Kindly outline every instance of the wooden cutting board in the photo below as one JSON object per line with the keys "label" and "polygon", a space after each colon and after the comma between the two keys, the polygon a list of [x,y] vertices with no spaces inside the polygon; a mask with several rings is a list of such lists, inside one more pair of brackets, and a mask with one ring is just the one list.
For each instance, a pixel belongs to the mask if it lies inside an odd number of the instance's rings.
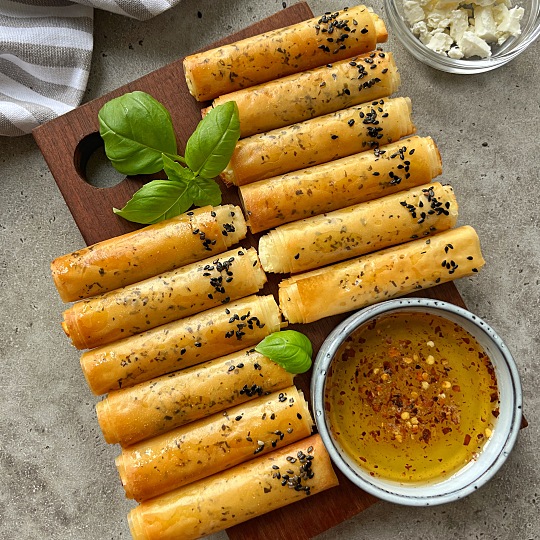
{"label": "wooden cutting board", "polygon": [[[199,104],[190,96],[183,75],[182,58],[111,92],[35,129],[33,135],[87,245],[137,229],[138,225],[126,221],[113,214],[112,207],[122,207],[147,178],[131,177],[110,188],[96,188],[85,180],[86,166],[93,152],[103,145],[98,132],[98,111],[107,101],[124,93],[139,90],[147,92],[166,106],[171,113],[177,136],[179,149],[181,155],[187,140],[201,118],[200,109],[208,104]],[[359,489],[339,473],[340,486],[232,528],[227,531],[232,540],[277,538],[291,540],[306,540],[352,517],[375,503],[377,499]],[[235,41],[266,31],[296,23],[314,16],[306,3],[298,3],[207,48]],[[328,334],[347,315],[341,315],[307,325],[294,325],[290,327],[306,333],[312,341],[316,353]],[[417,291],[415,295],[439,299],[466,307],[454,284],[449,283],[424,291]],[[237,189],[222,187],[224,203],[239,204]],[[277,286],[282,276],[270,275],[268,284],[261,293],[277,295]],[[310,372],[295,379],[297,385],[309,397]],[[249,235],[242,245],[258,246],[258,235]]]}

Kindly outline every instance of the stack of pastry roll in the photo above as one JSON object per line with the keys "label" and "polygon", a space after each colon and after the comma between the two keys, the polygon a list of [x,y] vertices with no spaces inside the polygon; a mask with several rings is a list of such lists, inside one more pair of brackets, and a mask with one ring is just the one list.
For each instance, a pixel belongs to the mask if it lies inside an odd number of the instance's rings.
{"label": "stack of pastry roll", "polygon": [[214,99],[211,106],[203,111],[203,115],[208,109],[230,101],[236,102],[239,113],[241,138],[286,126],[356,105],[385,97],[396,92],[400,84],[400,78],[392,53],[379,51],[368,53],[245,89],[226,94]]}
{"label": "stack of pastry roll", "polygon": [[359,309],[378,302],[390,299],[476,273],[484,264],[478,237],[474,229],[468,226],[462,226],[427,238],[415,240],[380,251],[285,279],[279,284],[279,302],[284,315],[290,323],[309,323],[325,317]]}
{"label": "stack of pastry roll", "polygon": [[452,188],[436,182],[331,212],[278,227],[259,239],[259,254],[262,266],[266,272],[283,273],[295,273],[302,272],[348,259],[452,228],[456,225],[458,214],[458,205]]}
{"label": "stack of pastry roll", "polygon": [[313,423],[306,401],[300,391],[293,386],[225,410],[125,448],[115,461],[117,466],[127,497],[140,501],[157,496],[192,482],[227,469],[261,454],[265,454],[311,435]]}
{"label": "stack of pastry roll", "polygon": [[198,101],[206,101],[231,92],[284,77],[374,50],[378,43],[386,42],[388,35],[384,22],[366,6],[360,5],[312,18],[300,23],[261,34],[207,51],[188,56],[184,60],[183,64],[187,85],[190,92]]}
{"label": "stack of pastry roll", "polygon": [[230,527],[338,485],[338,480],[332,468],[331,461],[319,435],[312,436],[214,475],[141,503],[129,513],[129,527],[134,540],[194,540]]}
{"label": "stack of pastry roll", "polygon": [[396,141],[415,132],[415,127],[411,118],[412,108],[410,98],[398,97],[361,104],[265,133],[244,138],[238,142],[230,162],[220,176],[226,184],[239,186],[341,158]]}
{"label": "stack of pastry roll", "polygon": [[97,404],[96,409],[98,420],[106,441],[111,444],[118,443],[125,446],[156,436],[227,408],[239,405],[251,399],[292,386],[295,376],[250,347],[237,352],[120,390],[111,391],[106,398]]}
{"label": "stack of pastry roll", "polygon": [[374,199],[427,183],[443,172],[439,151],[432,138],[414,136],[399,141],[327,163],[245,185],[240,187],[240,195],[251,232],[258,232],[287,223]]}
{"label": "stack of pastry roll", "polygon": [[141,332],[203,311],[258,292],[266,283],[266,276],[260,264],[256,250],[240,248],[231,250],[215,258],[206,259],[119,289],[94,297],[77,302],[64,312],[63,329],[78,349],[85,349],[98,347]]}
{"label": "stack of pastry roll", "polygon": [[90,388],[95,394],[103,394],[110,391],[128,387],[188,367],[249,347],[254,346],[266,336],[279,330],[281,326],[281,314],[273,296],[252,295],[243,299],[216,307],[195,315],[178,320],[104,346],[86,351],[81,356],[81,367]]}
{"label": "stack of pastry roll", "polygon": [[208,206],[192,210],[175,217],[121,236],[106,240],[57,258],[51,264],[51,273],[58,292],[64,302],[70,302],[104,293],[206,258],[223,252],[246,237],[246,224],[240,209],[232,205],[224,205],[213,208]]}

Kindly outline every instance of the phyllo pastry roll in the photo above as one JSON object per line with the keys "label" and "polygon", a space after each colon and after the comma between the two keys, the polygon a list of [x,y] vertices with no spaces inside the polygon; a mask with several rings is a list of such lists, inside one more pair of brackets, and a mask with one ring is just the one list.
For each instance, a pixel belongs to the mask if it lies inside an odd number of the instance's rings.
{"label": "phyllo pastry roll", "polygon": [[[250,348],[189,368],[153,379],[128,388],[111,392],[103,401],[97,403],[96,407],[97,417],[106,441],[112,444],[118,443],[125,446],[162,434],[173,429],[220,411],[292,385],[294,376],[276,363]],[[240,322],[250,320],[253,315],[245,313],[242,320],[236,313],[233,318]]]}
{"label": "phyllo pastry roll", "polygon": [[259,254],[262,266],[266,272],[287,273],[302,272],[334,263],[449,229],[455,226],[458,215],[458,206],[452,187],[434,183],[383,197],[364,203],[281,226],[260,238],[259,243]]}
{"label": "phyllo pastry roll", "polygon": [[51,265],[53,280],[63,301],[68,302],[86,298],[141,281],[147,278],[223,252],[246,236],[246,226],[242,213],[238,207],[231,205],[225,205],[213,208],[208,206],[190,211],[170,219],[90,246],[55,259]]}
{"label": "phyllo pastry roll", "polygon": [[331,461],[319,435],[315,435],[235,467],[143,503],[132,510],[128,516],[130,530],[134,540],[192,540],[215,533],[300,500],[338,485],[338,480],[332,468]]}
{"label": "phyllo pastry roll", "polygon": [[206,101],[227,93],[360,54],[374,50],[377,44],[386,41],[388,36],[384,23],[374,12],[362,5],[326,14],[300,23],[251,37],[207,51],[188,56],[183,61],[184,72],[189,92],[199,101]]}
{"label": "phyllo pastry roll", "polygon": [[407,294],[419,289],[423,289],[477,273],[484,264],[477,235],[473,227],[463,226],[423,239],[416,240],[338,264],[294,276],[281,282],[279,287],[279,302],[284,316],[292,323],[309,323],[325,317],[359,309],[372,304]]}
{"label": "phyllo pastry roll", "polygon": [[266,296],[251,296],[233,303],[229,303],[130,337],[106,346],[100,347],[83,353],[81,357],[81,367],[91,390],[96,394],[103,394],[110,391],[130,386],[258,344],[265,337],[281,328],[281,313],[272,295]]}
{"label": "phyllo pastry roll", "polygon": [[392,53],[379,51],[370,53],[278,79],[221,96],[213,101],[213,107],[234,100],[238,106],[240,119],[241,137],[264,132],[327,114],[362,103],[385,97],[395,92],[399,87],[400,79]]}
{"label": "phyllo pastry roll", "polygon": [[221,175],[225,183],[239,186],[337,159],[387,144],[414,133],[415,129],[411,116],[412,108],[410,99],[406,97],[392,98],[365,103],[268,132],[241,139],[237,144],[230,162]]}
{"label": "phyllo pastry roll", "polygon": [[88,349],[104,345],[121,339],[229,302],[258,292],[266,282],[266,276],[260,264],[256,250],[240,248],[229,251],[216,258],[206,259],[99,296],[79,301],[64,312],[63,329],[78,349]]}
{"label": "phyllo pastry roll", "polygon": [[441,156],[433,140],[429,137],[418,137],[414,136],[380,147],[324,164],[249,184],[240,187],[240,195],[250,228],[253,233],[279,226],[283,224],[368,201],[420,185],[428,183],[442,172]]}
{"label": "phyllo pastry roll", "polygon": [[127,497],[141,501],[157,496],[192,482],[219,472],[251,459],[259,454],[266,453],[311,435],[313,422],[302,393],[293,386],[288,388],[226,410],[153,438],[123,449],[116,463]]}

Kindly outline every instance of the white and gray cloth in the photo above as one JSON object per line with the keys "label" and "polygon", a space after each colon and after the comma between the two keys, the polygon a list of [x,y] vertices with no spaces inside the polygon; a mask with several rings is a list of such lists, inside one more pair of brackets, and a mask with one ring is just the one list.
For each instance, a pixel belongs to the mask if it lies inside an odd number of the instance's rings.
{"label": "white and gray cloth", "polygon": [[175,5],[180,0],[76,0],[76,3],[63,0],[0,0],[0,136],[18,136],[30,133],[34,127],[73,109],[81,103],[87,83],[91,63],[93,43],[93,17],[94,7],[141,20],[147,20]]}

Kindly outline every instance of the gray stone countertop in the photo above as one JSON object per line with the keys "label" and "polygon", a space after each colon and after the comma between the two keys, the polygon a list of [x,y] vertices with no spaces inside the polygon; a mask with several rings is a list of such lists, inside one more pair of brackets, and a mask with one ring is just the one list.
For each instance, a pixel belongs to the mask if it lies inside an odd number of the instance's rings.
{"label": "gray stone countertop", "polygon": [[[488,485],[458,503],[428,508],[408,508],[380,502],[358,516],[321,535],[320,539],[416,540],[467,539],[530,540],[540,538],[540,471],[538,464],[540,405],[539,331],[540,325],[540,198],[537,192],[540,175],[538,132],[540,116],[538,60],[540,56],[540,41],[505,67],[480,76],[457,76],[438,72],[414,60],[392,36],[385,48],[394,52],[403,79],[399,95],[411,97],[418,134],[433,136],[441,151],[444,169],[442,181],[453,184],[460,206],[459,224],[470,224],[478,231],[487,264],[479,275],[456,284],[469,308],[490,323],[507,343],[516,360],[522,378],[525,414],[531,425],[521,432],[510,458]],[[49,261],[84,245],[82,239],[41,154],[31,136],[0,140],[0,423],[0,538],[4,540],[114,540],[130,538],[126,516],[133,503],[126,500],[113,462],[119,448],[104,443],[93,411],[97,398],[88,390],[79,366],[79,354],[67,341],[59,324],[64,307],[49,276]],[[92,68],[85,100],[90,100],[183,56],[223,36],[282,9],[281,0],[240,1],[184,0],[180,5],[144,24],[96,10],[95,45]],[[316,14],[343,7],[335,1],[312,0],[308,3]],[[385,16],[378,0],[372,7]]]}

